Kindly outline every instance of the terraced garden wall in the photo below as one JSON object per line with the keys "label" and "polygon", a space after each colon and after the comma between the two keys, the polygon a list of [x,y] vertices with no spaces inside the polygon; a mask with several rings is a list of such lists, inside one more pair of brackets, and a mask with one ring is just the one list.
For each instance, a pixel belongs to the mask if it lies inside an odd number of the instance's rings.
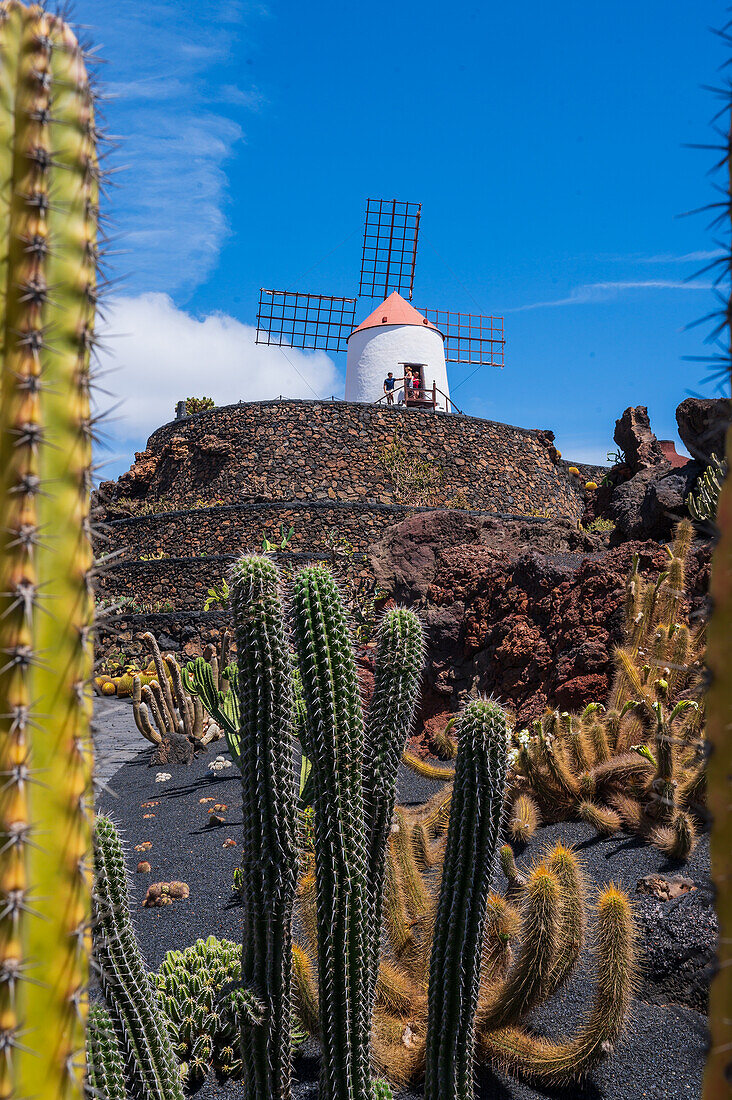
{"label": "terraced garden wall", "polygon": [[134,466],[115,483],[103,486],[114,496],[143,500],[163,500],[170,509],[190,507],[198,502],[230,504],[258,500],[312,501],[317,500],[403,503],[379,460],[380,452],[398,436],[408,454],[428,464],[435,472],[444,501],[459,495],[468,508],[521,515],[544,510],[578,519],[582,511],[581,495],[557,457],[551,432],[525,429],[473,417],[340,402],[306,401],[276,401],[225,406],[166,424],[151,435],[146,450],[137,454]]}
{"label": "terraced garden wall", "polygon": [[[294,530],[284,560],[330,559],[333,540],[344,542],[351,556],[350,573],[369,582],[368,549],[392,526],[414,513],[457,502],[475,514],[548,515],[578,520],[583,510],[582,478],[572,478],[553,445],[552,433],[518,428],[477,418],[338,402],[283,401],[232,405],[169,423],[155,431],[127,474],[102,486],[100,501],[107,502],[111,541],[102,548],[118,554],[97,581],[97,598],[103,606],[123,602],[122,611],[98,631],[98,652],[103,658],[111,649],[137,654],[140,634],[149,628],[163,636],[166,647],[180,649],[214,637],[224,619],[220,611],[202,612],[208,588],[222,579],[236,554],[261,548],[263,535],[274,541],[281,523]],[[408,455],[425,463],[434,474],[435,493],[429,509],[411,506],[390,479],[378,456],[397,437]]]}

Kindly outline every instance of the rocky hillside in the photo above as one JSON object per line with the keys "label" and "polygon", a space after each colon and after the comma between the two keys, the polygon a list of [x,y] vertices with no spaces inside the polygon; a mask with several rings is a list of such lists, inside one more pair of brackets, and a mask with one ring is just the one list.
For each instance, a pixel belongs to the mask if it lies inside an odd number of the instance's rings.
{"label": "rocky hillside", "polygon": [[[455,511],[439,511],[410,518],[390,530],[372,549],[370,559],[378,584],[395,600],[421,609],[427,629],[429,661],[423,703],[426,747],[431,729],[440,728],[470,690],[493,694],[514,708],[521,723],[541,714],[547,705],[569,710],[605,697],[610,683],[613,648],[622,641],[622,606],[625,581],[636,553],[643,575],[656,576],[668,561],[663,546],[654,541],[630,541],[611,548],[609,534],[586,534],[567,521],[489,519]],[[711,542],[700,538],[689,556],[687,614],[692,621],[706,615]]]}

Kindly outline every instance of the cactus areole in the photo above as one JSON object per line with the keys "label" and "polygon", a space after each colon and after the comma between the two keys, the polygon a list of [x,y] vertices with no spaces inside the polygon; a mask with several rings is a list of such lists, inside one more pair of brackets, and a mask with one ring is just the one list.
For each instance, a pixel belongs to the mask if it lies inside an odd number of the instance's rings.
{"label": "cactus areole", "polygon": [[15,0],[0,0],[0,553],[0,770],[4,776],[0,798],[0,1047],[0,1099],[66,1100],[82,1096],[89,941],[91,773],[90,704],[92,597],[90,578],[89,502],[92,426],[89,408],[89,353],[92,345],[97,285],[98,176],[93,98],[81,49],[64,20]]}

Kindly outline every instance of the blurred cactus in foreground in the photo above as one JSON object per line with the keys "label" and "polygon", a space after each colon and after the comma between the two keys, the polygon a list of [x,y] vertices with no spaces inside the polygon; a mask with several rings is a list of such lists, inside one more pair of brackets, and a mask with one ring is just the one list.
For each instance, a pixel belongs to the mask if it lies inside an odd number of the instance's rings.
{"label": "blurred cactus in foreground", "polygon": [[3,836],[0,859],[0,1046],[0,1098],[63,1100],[82,1096],[89,938],[91,775],[90,702],[92,600],[89,506],[92,433],[89,357],[93,346],[99,252],[97,242],[99,178],[94,99],[81,48],[66,22],[37,6],[0,0],[0,635],[0,826]]}
{"label": "blurred cactus in foreground", "polygon": [[[720,537],[713,556],[710,590],[714,607],[709,628],[708,664],[712,678],[708,699],[710,757],[707,770],[708,805],[712,820],[711,845],[711,870],[716,892],[716,909],[720,926],[717,954],[718,971],[711,983],[709,1017],[710,1043],[704,1079],[703,1100],[717,1100],[732,1093],[732,686],[732,478],[727,477],[720,491],[716,521]],[[729,237],[732,214],[732,89],[728,82],[722,90],[728,126],[725,155],[719,166],[724,167],[725,179],[720,221],[724,222],[726,234],[725,254],[720,260],[728,280],[732,270],[732,248]],[[715,337],[726,331],[726,345],[721,356],[729,394],[732,383],[732,292],[728,282]],[[728,470],[732,469],[732,431],[730,427],[726,437],[726,462]],[[728,51],[732,44],[732,27],[728,24],[720,33]]]}

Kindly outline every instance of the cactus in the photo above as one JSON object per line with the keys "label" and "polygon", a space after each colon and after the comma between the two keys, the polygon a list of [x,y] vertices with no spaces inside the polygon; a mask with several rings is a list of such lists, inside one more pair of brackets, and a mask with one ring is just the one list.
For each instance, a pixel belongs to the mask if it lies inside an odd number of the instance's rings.
{"label": "cactus", "polygon": [[379,963],[386,847],[394,811],[398,769],[413,718],[424,660],[424,644],[422,628],[416,614],[401,608],[385,612],[378,630],[374,689],[367,716],[363,768],[364,810],[367,837],[370,922],[369,967],[370,974],[369,1017],[372,1011]]}
{"label": "cactus", "polygon": [[615,653],[616,675],[605,707],[591,703],[580,716],[550,712],[516,737],[513,805],[509,827],[513,839],[523,839],[528,827],[526,797],[533,799],[547,821],[574,817],[593,826],[600,835],[609,835],[624,826],[676,858],[686,859],[695,846],[698,831],[694,819],[703,817],[705,747],[701,704],[691,697],[700,693],[703,634],[692,630],[679,621],[683,598],[685,563],[694,531],[687,520],[678,525],[667,568],[655,581],[643,581],[635,558],[626,587],[626,640]]}
{"label": "cactus", "polygon": [[[722,489],[717,516],[720,538],[714,553],[710,586],[714,609],[709,628],[708,664],[713,678],[708,698],[710,756],[707,768],[708,806],[712,816],[711,851],[712,878],[716,889],[716,910],[721,925],[717,951],[718,971],[711,984],[709,1013],[710,1047],[705,1070],[703,1100],[715,1100],[728,1091],[732,1073],[732,891],[732,806],[730,775],[732,728],[732,480],[728,479]],[[732,463],[732,428],[727,435],[727,457]]]}
{"label": "cactus", "polygon": [[[485,897],[485,925],[476,945],[472,939],[467,959],[458,951],[452,956],[452,969],[445,970],[445,997],[449,999],[438,1021],[437,1010],[430,1008],[439,1025],[427,1041],[424,1024],[428,1014],[426,976],[435,983],[441,956],[432,942],[431,927],[437,928],[434,908],[451,900],[454,908],[465,904],[471,893],[443,886],[439,903],[435,901],[431,876],[420,898],[413,888],[410,895],[404,884],[419,869],[415,861],[408,873],[409,848],[403,848],[396,874],[387,877],[386,908],[391,958],[381,961],[373,1026],[375,1068],[397,1084],[410,1085],[424,1072],[433,1080],[442,1073],[440,1096],[470,1096],[472,1046],[471,1001],[465,991],[469,979],[475,980],[480,967],[480,982],[475,1007],[475,1057],[478,1064],[494,1065],[547,1086],[565,1084],[585,1076],[597,1062],[609,1056],[628,1016],[630,1000],[636,982],[635,933],[629,899],[612,884],[599,891],[593,935],[598,972],[593,1004],[571,1038],[553,1040],[536,1038],[522,1023],[533,1009],[556,994],[576,970],[586,937],[586,890],[580,859],[561,843],[528,869],[517,868],[510,848],[504,847],[499,858],[509,878],[509,897],[475,895],[475,918],[482,910]],[[446,1037],[452,1011],[465,1006],[462,1028],[453,1031],[452,1043]],[[455,928],[475,928],[467,920],[461,925],[457,921],[446,940],[448,950],[454,946]],[[445,1047],[436,1057],[430,1042]],[[415,937],[427,934],[426,945]]]}
{"label": "cactus", "polygon": [[312,764],[317,901],[316,912],[320,1002],[319,1019],[323,1048],[322,1095],[330,1100],[369,1100],[371,1093],[369,1042],[381,933],[382,893],[387,839],[391,823],[397,771],[412,718],[422,666],[422,631],[416,616],[399,608],[386,614],[379,629],[375,687],[365,729],[354,656],[343,599],[329,571],[315,566],[297,574],[293,599],[294,632],[301,673],[305,720],[302,731],[303,745]]}
{"label": "cactus", "polygon": [[317,898],[318,973],[323,1057],[320,1094],[329,1100],[368,1100],[370,1095],[369,1014],[370,983],[368,849],[363,793],[364,728],[358,681],[345,610],[333,577],[323,568],[315,566],[297,574],[293,597],[293,614],[296,646],[300,662],[307,718],[303,733],[307,755],[313,763]]}
{"label": "cactus", "polygon": [[275,565],[267,558],[249,557],[236,562],[230,578],[237,647],[243,817],[242,897],[244,910],[243,924],[242,987],[262,1005],[262,1021],[243,1025],[240,1036],[246,1093],[253,1100],[287,1099],[290,1094],[291,952],[291,922],[297,878],[297,857],[295,816],[296,796],[293,766],[293,694],[290,656]]}
{"label": "cactus", "polygon": [[714,453],[709,464],[697,480],[694,490],[687,498],[686,502],[691,516],[699,522],[713,523],[716,521],[720,492],[727,475],[727,461],[719,459]]}
{"label": "cactus", "polygon": [[[241,945],[209,935],[205,941],[201,939],[183,950],[169,950],[154,977],[159,1002],[166,1017],[186,1082],[198,1083],[212,1067],[219,1079],[241,1076],[243,1067],[239,1050],[240,1012]],[[293,1040],[302,1036],[297,1024],[293,1021]]]}
{"label": "cactus", "polygon": [[222,737],[222,731],[215,721],[209,720],[207,726],[204,717],[204,708],[197,692],[192,692],[188,685],[187,670],[181,670],[173,654],[162,655],[157,642],[150,632],[143,635],[143,640],[151,653],[156,675],[153,680],[144,674],[135,674],[131,680],[134,719],[139,731],[155,745],[171,734],[186,735],[196,748],[203,748],[213,741]]}
{"label": "cactus", "polygon": [[135,1087],[146,1100],[183,1100],[179,1073],[167,1028],[161,1017],[153,983],[144,965],[136,939],[130,913],[129,888],[122,845],[113,821],[100,815],[95,822],[94,955],[100,982],[118,1031],[124,1037]]}
{"label": "cactus", "polygon": [[0,767],[4,778],[0,800],[2,914],[0,918],[0,1096],[64,1099],[81,1096],[85,1035],[90,869],[91,740],[89,736],[92,615],[89,497],[91,478],[90,350],[93,344],[97,278],[98,171],[93,96],[80,45],[63,19],[14,0],[0,0],[0,297]]}
{"label": "cactus", "polygon": [[486,905],[501,831],[507,760],[507,727],[505,713],[492,700],[475,700],[468,705],[460,721],[455,777],[445,857],[431,953],[429,984],[429,1011],[426,1044],[425,1100],[470,1099],[473,1093],[473,1021],[478,999]]}
{"label": "cactus", "polygon": [[124,1061],[109,1012],[99,1004],[89,1008],[87,1031],[86,1061],[87,1071],[87,1091],[94,1097],[99,1097],[105,1100],[127,1100],[124,1070]]}

